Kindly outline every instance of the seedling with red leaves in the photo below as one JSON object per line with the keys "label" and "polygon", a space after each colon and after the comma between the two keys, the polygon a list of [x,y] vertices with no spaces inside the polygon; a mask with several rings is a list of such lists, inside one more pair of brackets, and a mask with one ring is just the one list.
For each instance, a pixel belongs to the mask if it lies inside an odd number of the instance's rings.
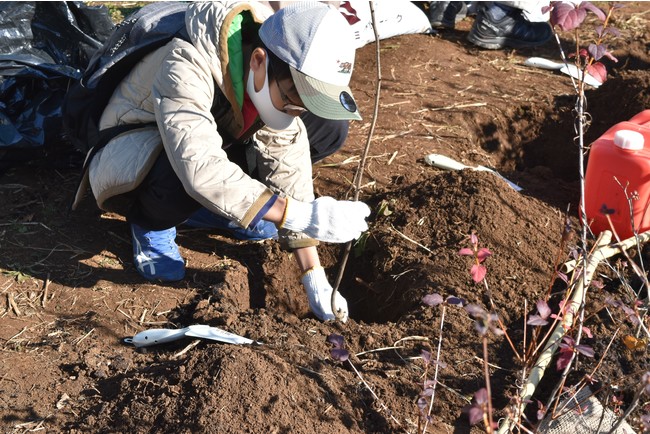
{"label": "seedling with red leaves", "polygon": [[560,349],[559,351],[559,355],[556,366],[558,371],[564,370],[573,357],[573,353],[579,353],[591,358],[593,358],[595,354],[593,349],[589,346],[581,344],[576,344],[576,342],[573,338],[569,336],[563,337],[563,342],[559,344]]}
{"label": "seedling with red leaves", "polygon": [[[602,84],[608,76],[606,67],[600,60],[606,57],[615,62],[619,61],[609,52],[604,42],[608,36],[619,37],[620,33],[617,29],[609,25],[612,12],[622,6],[618,5],[611,6],[607,14],[590,2],[581,2],[577,3],[567,2],[551,2],[549,6],[542,9],[542,12],[550,12],[550,22],[554,29],[558,29],[563,32],[574,31],[576,43],[575,51],[568,56],[573,58],[576,66],[583,72],[579,85],[580,92],[584,83],[584,73],[586,72]],[[595,32],[596,36],[595,41],[589,44],[586,49],[580,47],[580,35],[578,31],[590,11],[604,24],[596,27]],[[556,32],[556,38],[562,57],[566,61],[565,55]]]}
{"label": "seedling with red leaves", "polygon": [[[425,433],[429,422],[431,422],[431,415],[435,394],[439,369],[446,367],[446,364],[440,360],[443,333],[446,309],[447,305],[456,305],[462,307],[467,301],[454,296],[450,296],[445,299],[439,294],[434,293],[423,296],[423,302],[429,306],[434,307],[440,305],[442,306],[441,320],[436,359],[432,361],[430,352],[423,350],[420,355],[425,364],[425,370],[422,391],[417,401],[417,405],[425,422],[424,426],[421,432]],[[429,367],[433,364],[435,368],[433,381],[428,379],[428,375]],[[420,433],[420,425],[418,421],[418,430]]]}
{"label": "seedling with red leaves", "polygon": [[[463,408],[463,412],[468,415],[470,425],[475,425],[483,421],[486,426],[489,426],[490,422],[487,418],[489,413],[490,413],[489,406],[490,399],[486,388],[481,388],[473,395],[472,404]],[[494,424],[493,429],[497,427]],[[491,430],[487,431],[491,433]]]}
{"label": "seedling with red leaves", "polygon": [[470,273],[475,283],[480,283],[485,278],[487,271],[486,267],[482,263],[492,254],[488,248],[478,248],[478,237],[473,231],[469,238],[471,244],[471,248],[463,248],[458,251],[458,255],[473,256],[475,260],[475,264],[473,264],[470,270]]}
{"label": "seedling with red leaves", "polygon": [[[490,250],[484,247],[479,247],[478,235],[473,231],[468,237],[470,243],[470,247],[461,248],[458,252],[459,255],[464,256],[471,256],[474,258],[474,262],[470,269],[470,274],[474,283],[480,283],[482,282],[486,290],[490,305],[492,310],[497,310],[492,297],[489,286],[485,278],[487,274],[487,269],[483,263],[492,253]],[[518,359],[521,360],[521,357],[509,336],[505,333],[507,341]],[[495,316],[496,321],[499,322],[500,329],[505,332],[506,328],[498,316]]]}
{"label": "seedling with red leaves", "polygon": [[483,362],[486,387],[479,390],[474,396],[474,404],[468,407],[467,411],[470,418],[470,423],[477,423],[483,419],[487,433],[491,433],[497,428],[497,424],[493,420],[493,414],[491,388],[488,358],[488,331],[496,335],[504,335],[505,331],[498,327],[497,323],[501,324],[497,315],[486,311],[483,308],[475,304],[469,304],[464,308],[475,320],[475,328],[481,337],[483,346]]}

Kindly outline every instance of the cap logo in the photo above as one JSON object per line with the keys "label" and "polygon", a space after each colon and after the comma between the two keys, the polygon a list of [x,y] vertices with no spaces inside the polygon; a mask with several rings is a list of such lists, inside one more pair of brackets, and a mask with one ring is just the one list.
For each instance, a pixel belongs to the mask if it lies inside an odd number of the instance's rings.
{"label": "cap logo", "polygon": [[343,73],[350,74],[352,69],[352,63],[350,62],[340,62],[339,65],[339,73]]}
{"label": "cap logo", "polygon": [[352,113],[356,112],[357,111],[357,107],[355,102],[351,95],[348,92],[344,91],[342,92],[341,92],[339,96],[339,100],[342,106],[348,111]]}

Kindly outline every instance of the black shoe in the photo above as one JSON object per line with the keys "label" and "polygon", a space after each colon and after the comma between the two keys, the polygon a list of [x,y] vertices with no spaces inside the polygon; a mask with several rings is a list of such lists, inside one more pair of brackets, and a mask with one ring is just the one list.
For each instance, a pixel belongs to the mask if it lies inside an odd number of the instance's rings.
{"label": "black shoe", "polygon": [[428,5],[427,15],[429,19],[430,23],[433,28],[441,28],[454,29],[456,23],[466,17],[467,13],[467,4],[463,1],[431,1]]}
{"label": "black shoe", "polygon": [[511,9],[505,10],[506,14],[499,20],[494,19],[489,7],[479,10],[476,19],[468,36],[469,41],[478,46],[487,49],[500,49],[506,47],[518,48],[539,46],[547,42],[552,37],[552,29],[546,22],[530,22],[523,16],[521,10],[515,9]]}

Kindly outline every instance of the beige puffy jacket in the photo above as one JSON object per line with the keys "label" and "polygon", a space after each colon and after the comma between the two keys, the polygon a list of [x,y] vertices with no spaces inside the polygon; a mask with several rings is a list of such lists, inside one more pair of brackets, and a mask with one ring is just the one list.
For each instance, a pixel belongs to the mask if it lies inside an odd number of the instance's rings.
{"label": "beige puffy jacket", "polygon": [[[125,78],[114,92],[101,118],[100,129],[125,124],[157,122],[158,128],[145,128],[125,133],[112,140],[95,156],[89,167],[90,186],[100,208],[110,209],[110,199],[134,189],[141,183],[161,151],[166,153],[174,170],[189,195],[212,212],[228,217],[246,228],[275,192],[304,202],[314,200],[309,144],[304,124],[298,117],[287,130],[277,131],[265,127],[254,135],[254,152],[248,158],[255,158],[261,182],[251,178],[237,165],[229,161],[222,147],[223,141],[211,111],[217,86],[235,108],[240,107],[235,101],[227,47],[227,30],[233,19],[242,12],[249,11],[255,22],[262,23],[273,11],[256,2],[210,2],[191,4],[186,15],[186,27],[192,43],[177,39],[144,57]],[[293,248],[316,245],[317,241],[303,235],[280,230],[280,241],[284,247]],[[241,111],[234,109],[228,130],[240,132],[243,121]]]}

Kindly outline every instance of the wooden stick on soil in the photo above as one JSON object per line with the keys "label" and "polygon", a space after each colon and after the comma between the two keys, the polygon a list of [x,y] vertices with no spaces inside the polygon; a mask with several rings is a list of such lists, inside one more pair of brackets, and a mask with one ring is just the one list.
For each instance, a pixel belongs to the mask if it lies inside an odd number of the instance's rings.
{"label": "wooden stick on soil", "polygon": [[41,301],[41,305],[44,309],[46,306],[46,304],[48,296],[48,291],[50,283],[50,273],[48,273],[44,285],[43,293]]}
{"label": "wooden stick on soil", "polygon": [[198,345],[201,341],[198,339],[196,339],[189,344],[182,350],[172,356],[171,357],[172,361],[180,358],[181,357],[191,349]]}
{"label": "wooden stick on soil", "polygon": [[10,306],[16,315],[17,316],[21,316],[22,314],[15,301],[13,292],[9,292],[8,294],[7,292],[7,298],[9,306]]}
{"label": "wooden stick on soil", "polygon": [[391,224],[391,229],[395,231],[400,236],[408,241],[409,241],[422,248],[428,252],[433,254],[433,251],[428,248],[420,243],[410,238],[398,230],[393,226]]}
{"label": "wooden stick on soil", "polygon": [[[375,101],[372,120],[370,128],[359,166],[355,175],[355,187],[354,200],[357,201],[359,197],[361,183],[368,153],[377,118],[379,107],[379,96],[381,85],[380,45],[374,10],[374,2],[369,0],[369,5],[376,46],[377,72],[377,82],[375,92]],[[352,245],[352,241],[349,241],[345,246],[340,268],[335,283],[331,298],[331,305],[332,311],[338,321],[342,321],[344,317],[342,312],[336,307],[336,297],[345,269]]]}

